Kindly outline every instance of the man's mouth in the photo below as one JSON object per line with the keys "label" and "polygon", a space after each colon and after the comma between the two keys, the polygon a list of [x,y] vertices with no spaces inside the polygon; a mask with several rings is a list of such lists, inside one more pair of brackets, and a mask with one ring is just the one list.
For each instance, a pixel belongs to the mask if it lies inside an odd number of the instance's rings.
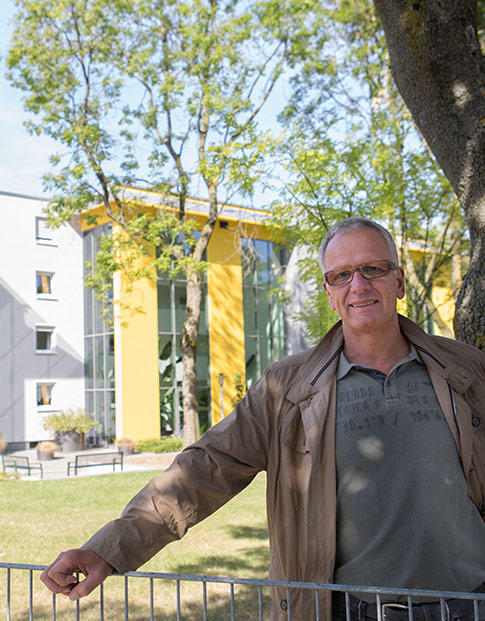
{"label": "man's mouth", "polygon": [[353,303],[349,306],[351,306],[355,308],[360,308],[365,307],[376,304],[377,303],[377,300],[372,301],[359,303]]}

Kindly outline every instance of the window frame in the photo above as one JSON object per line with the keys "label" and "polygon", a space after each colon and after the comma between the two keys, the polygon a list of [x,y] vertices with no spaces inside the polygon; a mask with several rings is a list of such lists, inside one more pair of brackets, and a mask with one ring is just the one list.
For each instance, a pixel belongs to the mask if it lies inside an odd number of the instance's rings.
{"label": "window frame", "polygon": [[[35,287],[37,299],[48,299],[50,300],[55,299],[52,286],[55,273],[51,271],[43,270],[36,270],[35,277]],[[49,293],[45,293],[39,290],[39,277],[41,280],[41,289],[42,287],[42,278],[45,277],[48,279]]]}
{"label": "window frame", "polygon": [[43,216],[35,216],[35,239],[37,244],[42,245],[57,246],[57,243],[55,239],[54,232],[47,227],[47,217]]}
{"label": "window frame", "polygon": [[[35,397],[37,410],[43,412],[51,410],[55,410],[54,395],[54,390],[56,382],[52,380],[36,380],[36,395]],[[38,395],[39,387],[40,389],[43,385],[48,391],[50,387],[49,395],[50,401],[49,403],[39,403]]]}
{"label": "window frame", "polygon": [[[56,352],[55,331],[55,327],[50,325],[44,325],[38,324],[35,328],[35,336],[36,340],[35,345],[35,354],[55,354]],[[40,333],[50,334],[49,348],[39,348],[38,337]]]}

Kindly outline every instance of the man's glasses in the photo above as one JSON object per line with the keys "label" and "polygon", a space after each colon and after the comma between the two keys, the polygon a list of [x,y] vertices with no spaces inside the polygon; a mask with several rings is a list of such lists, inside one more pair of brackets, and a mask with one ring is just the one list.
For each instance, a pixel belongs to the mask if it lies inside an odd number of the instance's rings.
{"label": "man's glasses", "polygon": [[393,262],[386,260],[382,260],[361,264],[354,267],[344,267],[340,269],[334,270],[324,273],[324,278],[327,284],[331,286],[340,286],[348,284],[352,282],[355,272],[358,271],[364,279],[371,280],[383,277],[389,274],[390,270],[397,269],[397,267]]}

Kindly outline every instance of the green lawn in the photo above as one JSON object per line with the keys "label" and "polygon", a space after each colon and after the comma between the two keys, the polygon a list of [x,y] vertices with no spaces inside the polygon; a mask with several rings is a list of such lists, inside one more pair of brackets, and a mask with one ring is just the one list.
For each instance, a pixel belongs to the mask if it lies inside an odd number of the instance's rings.
{"label": "green lawn", "polygon": [[[0,483],[0,561],[13,563],[48,564],[63,550],[78,546],[107,521],[117,517],[127,502],[149,479],[152,473],[138,472],[47,481],[8,481]],[[169,546],[141,568],[146,571],[258,578],[266,578],[269,562],[265,509],[265,476],[260,474],[246,490],[205,521],[190,530],[184,539]],[[28,572],[12,571],[11,619],[21,621],[29,619]],[[130,619],[149,620],[149,580],[130,579],[129,584]],[[174,583],[155,581],[155,619],[176,619],[176,592]],[[104,618],[116,621],[124,618],[123,597],[124,579],[113,577],[106,582]],[[182,583],[182,619],[202,619],[202,585],[198,583]],[[228,585],[208,585],[209,619],[221,620],[230,618]],[[258,591],[236,587],[237,619],[257,619]],[[34,572],[34,619],[52,619],[51,599]],[[99,619],[99,596],[96,592],[81,603],[81,619]],[[60,596],[56,604],[57,619],[76,619],[75,605]],[[6,618],[6,570],[0,570],[0,619]]]}

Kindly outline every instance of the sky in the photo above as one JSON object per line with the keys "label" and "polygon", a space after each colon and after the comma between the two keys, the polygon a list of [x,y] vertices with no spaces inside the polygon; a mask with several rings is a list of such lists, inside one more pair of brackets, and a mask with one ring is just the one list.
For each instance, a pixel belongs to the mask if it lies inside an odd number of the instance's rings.
{"label": "sky", "polygon": [[56,145],[48,137],[30,136],[22,123],[29,118],[23,108],[21,91],[12,87],[5,78],[5,59],[12,30],[9,22],[14,12],[14,5],[13,0],[1,0],[0,7],[0,132],[1,139],[0,158],[0,191],[39,196],[46,196],[42,186],[42,175],[50,169],[49,156],[57,151]]}

